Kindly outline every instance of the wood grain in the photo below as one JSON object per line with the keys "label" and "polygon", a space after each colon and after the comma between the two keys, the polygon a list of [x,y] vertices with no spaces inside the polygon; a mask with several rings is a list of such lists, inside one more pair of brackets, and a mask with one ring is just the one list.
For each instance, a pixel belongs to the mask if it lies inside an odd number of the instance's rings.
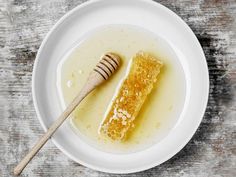
{"label": "wood grain", "polygon": [[[236,176],[236,81],[236,4],[235,0],[205,0],[195,1],[181,0],[177,1],[167,0],[158,1],[172,10],[182,17],[195,33],[199,40],[204,50],[208,62],[210,77],[210,93],[208,105],[204,118],[198,130],[194,136],[181,152],[165,163],[152,169],[142,172],[129,175],[112,175],[91,170],[76,163],[70,160],[63,154],[49,141],[46,146],[25,170],[22,176],[39,177],[43,176],[52,177],[64,176],[68,177],[73,176],[99,176],[103,177],[114,176],[130,176],[134,177],[149,176],[167,177],[180,176],[200,177],[211,176],[222,176],[231,177]],[[39,46],[46,34],[56,21],[68,11],[84,1],[78,0],[0,0],[0,111],[1,115],[0,124],[0,176],[6,177],[10,176],[13,168],[26,153],[39,136],[44,133],[37,119],[32,102],[31,87],[31,76],[34,59]]]}

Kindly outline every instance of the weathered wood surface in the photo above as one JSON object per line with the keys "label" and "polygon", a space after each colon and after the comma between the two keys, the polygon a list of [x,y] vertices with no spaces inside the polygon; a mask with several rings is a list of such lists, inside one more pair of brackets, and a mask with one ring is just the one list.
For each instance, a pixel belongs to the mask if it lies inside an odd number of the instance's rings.
{"label": "weathered wood surface", "polygon": [[[210,94],[208,106],[203,120],[197,132],[192,139],[181,152],[165,163],[147,171],[129,175],[134,177],[139,176],[167,176],[171,177],[176,176],[224,176],[231,177],[236,176],[236,59],[236,0],[207,0],[195,1],[179,0],[181,1],[162,0],[161,3],[171,9],[184,19],[196,34],[204,50],[208,63],[210,75]],[[0,116],[0,176],[11,176],[12,169],[43,132],[43,131],[37,119],[32,102],[31,87],[31,82],[32,68],[36,53],[45,35],[58,19],[71,9],[85,0],[0,0]],[[55,147],[50,141],[46,145],[24,171],[22,176],[56,176],[64,176],[68,177],[73,176],[121,176],[97,172],[82,166],[70,160]]]}

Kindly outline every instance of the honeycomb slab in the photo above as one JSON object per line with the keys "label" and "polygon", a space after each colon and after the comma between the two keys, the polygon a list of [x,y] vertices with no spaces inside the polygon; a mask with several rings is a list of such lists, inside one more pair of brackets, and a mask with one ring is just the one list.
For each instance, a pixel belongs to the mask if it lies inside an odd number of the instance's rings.
{"label": "honeycomb slab", "polygon": [[112,101],[100,126],[99,131],[100,134],[107,136],[113,140],[119,141],[124,140],[128,132],[135,126],[134,121],[138,114],[147,96],[151,91],[153,89],[153,85],[156,81],[161,68],[163,64],[162,62],[150,54],[143,52],[139,52],[133,57],[126,76],[122,82]]}

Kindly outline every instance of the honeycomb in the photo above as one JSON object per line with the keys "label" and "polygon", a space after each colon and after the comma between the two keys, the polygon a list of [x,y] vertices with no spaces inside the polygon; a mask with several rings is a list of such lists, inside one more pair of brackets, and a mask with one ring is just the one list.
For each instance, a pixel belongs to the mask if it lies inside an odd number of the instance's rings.
{"label": "honeycomb", "polygon": [[116,141],[124,140],[128,132],[131,128],[135,126],[134,121],[140,110],[147,96],[151,91],[163,64],[153,56],[147,53],[143,52],[139,52],[132,58],[132,62],[130,66],[127,74],[113,100],[112,101],[102,122],[99,129],[99,133],[107,136],[113,140],[118,140]]}

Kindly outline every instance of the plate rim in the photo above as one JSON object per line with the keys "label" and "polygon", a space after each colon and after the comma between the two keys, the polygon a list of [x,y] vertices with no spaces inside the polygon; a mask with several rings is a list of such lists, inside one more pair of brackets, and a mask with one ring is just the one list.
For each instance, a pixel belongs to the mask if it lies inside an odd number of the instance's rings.
{"label": "plate rim", "polygon": [[[207,106],[209,95],[209,89],[210,85],[209,78],[209,72],[206,58],[203,49],[196,36],[192,30],[183,19],[174,12],[168,8],[161,4],[153,0],[137,0],[144,3],[148,3],[158,8],[162,8],[164,10],[176,19],[178,19],[187,31],[188,30],[191,34],[196,40],[196,43],[201,52],[202,59],[204,59],[204,64],[205,68],[204,69],[206,73],[206,88],[207,86],[206,92],[206,96],[204,99],[204,104],[201,111],[201,115],[198,120],[198,121],[193,129],[192,133],[189,133],[188,137],[174,151],[174,152],[169,154],[162,162],[151,163],[148,165],[137,168],[126,170],[111,170],[108,168],[103,168],[92,165],[81,160],[76,158],[68,152],[52,137],[51,139],[57,148],[61,151],[67,156],[74,161],[82,165],[90,168],[94,170],[99,171],[116,174],[126,174],[143,171],[152,168],[161,164],[165,162],[181,151],[189,142],[196,132],[199,126],[202,121]],[[53,26],[46,35],[43,40],[39,48],[34,62],[32,76],[32,92],[33,102],[37,117],[40,123],[43,128],[44,132],[47,131],[47,128],[43,121],[41,114],[39,110],[36,96],[35,87],[36,80],[35,78],[36,74],[37,66],[39,62],[40,55],[49,37],[59,25],[65,21],[68,17],[76,11],[81,9],[94,3],[102,1],[107,1],[105,0],[87,0],[89,1],[83,2],[72,9],[62,16]]]}

